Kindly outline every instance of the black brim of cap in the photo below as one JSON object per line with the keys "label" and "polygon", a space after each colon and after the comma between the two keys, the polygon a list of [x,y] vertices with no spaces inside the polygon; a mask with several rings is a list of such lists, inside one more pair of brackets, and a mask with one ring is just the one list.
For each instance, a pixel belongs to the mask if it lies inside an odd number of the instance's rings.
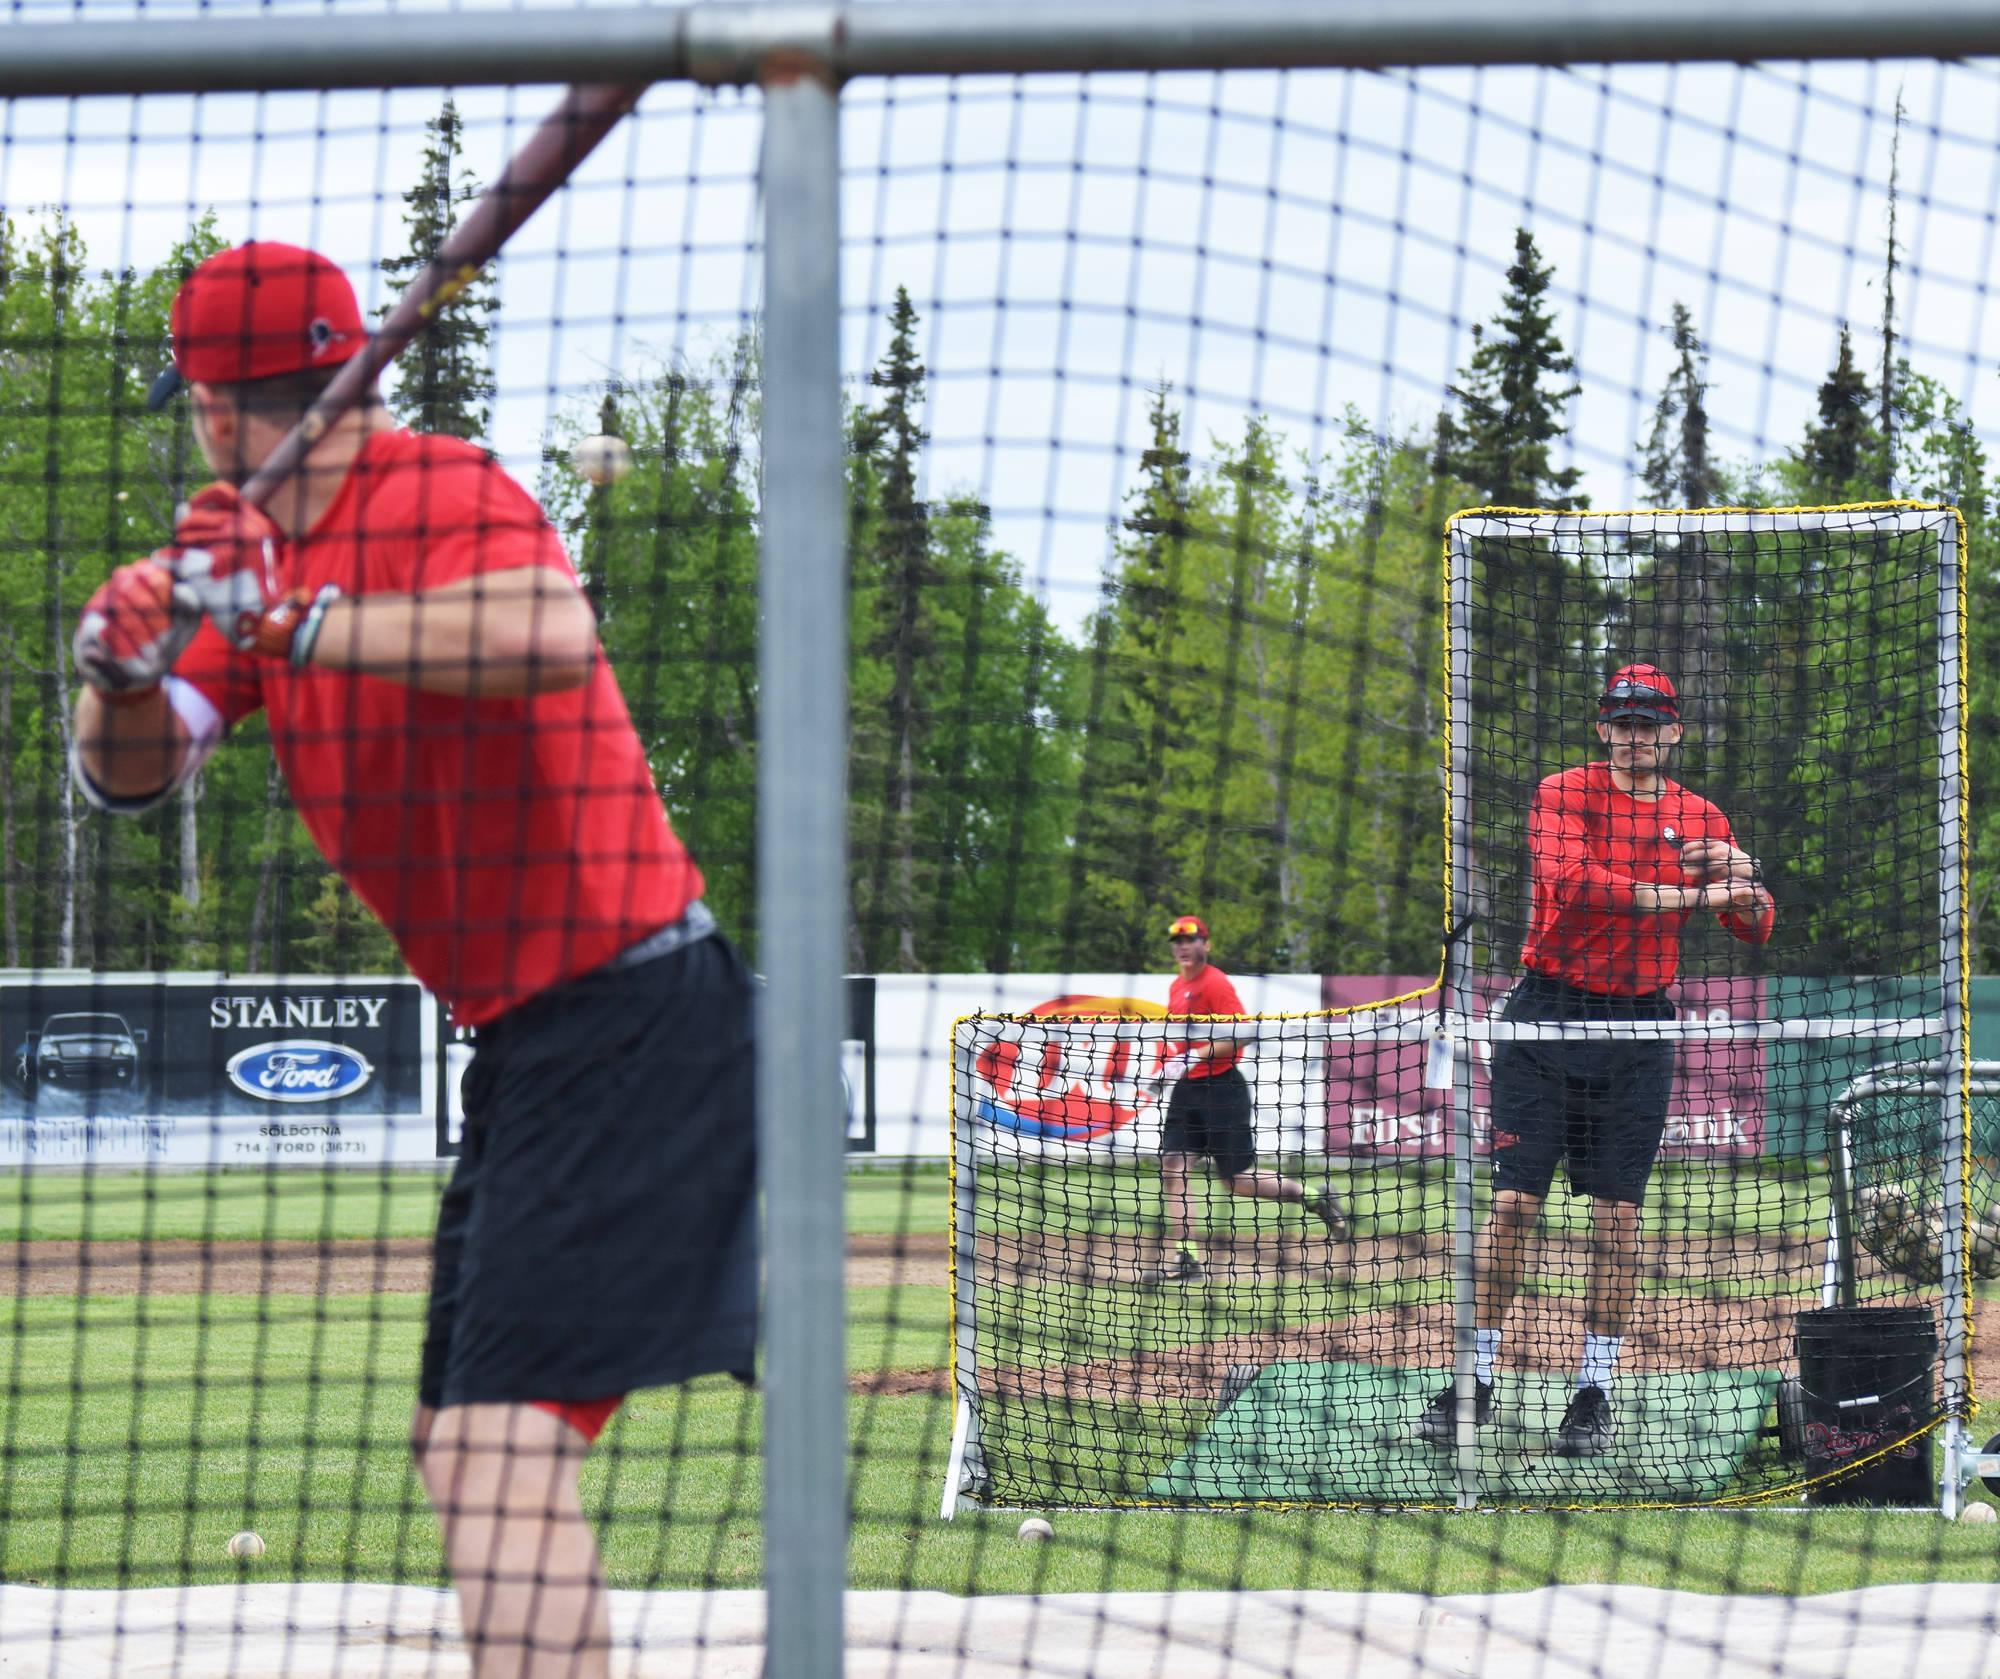
{"label": "black brim of cap", "polygon": [[183,387],[183,379],[177,367],[170,363],[152,383],[149,389],[147,399],[148,409],[158,411],[164,408]]}
{"label": "black brim of cap", "polygon": [[1623,719],[1635,718],[1660,722],[1678,722],[1677,713],[1650,707],[1626,706],[1601,712],[1600,721],[1606,722]]}

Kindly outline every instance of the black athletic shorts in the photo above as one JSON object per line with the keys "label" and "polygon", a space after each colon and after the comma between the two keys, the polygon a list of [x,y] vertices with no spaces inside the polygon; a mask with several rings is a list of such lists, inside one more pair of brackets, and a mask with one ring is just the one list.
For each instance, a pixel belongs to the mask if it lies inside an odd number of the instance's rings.
{"label": "black athletic shorts", "polygon": [[[1600,1041],[1532,1041],[1495,1043],[1490,1070],[1494,1187],[1545,1197],[1559,1161],[1565,1164],[1573,1193],[1637,1205],[1642,1201],[1664,1130],[1675,1069],[1674,1041]],[[1617,997],[1587,991],[1531,970],[1517,983],[1502,1014],[1506,1020],[1672,1020],[1676,1013],[1662,992]]]}
{"label": "black athletic shorts", "polygon": [[633,967],[601,969],[539,995],[478,1031],[463,1085],[464,1147],[441,1204],[419,1390],[422,1403],[589,1401],[719,1371],[753,1371],[758,1299],[752,979],[729,942],[716,933]]}
{"label": "black athletic shorts", "polygon": [[1181,1077],[1171,1093],[1161,1144],[1162,1153],[1185,1153],[1210,1156],[1222,1177],[1234,1177],[1253,1168],[1256,1160],[1250,1091],[1240,1071],[1232,1067],[1208,1078]]}

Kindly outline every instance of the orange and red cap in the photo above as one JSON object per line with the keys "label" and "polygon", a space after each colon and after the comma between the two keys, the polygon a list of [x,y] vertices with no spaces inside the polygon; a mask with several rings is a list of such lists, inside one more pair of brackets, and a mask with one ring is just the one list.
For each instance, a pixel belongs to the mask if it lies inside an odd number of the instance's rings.
{"label": "orange and red cap", "polygon": [[1209,931],[1204,921],[1197,916],[1185,915],[1174,919],[1167,930],[1167,935],[1170,940],[1182,937],[1198,937],[1204,939],[1209,938]]}

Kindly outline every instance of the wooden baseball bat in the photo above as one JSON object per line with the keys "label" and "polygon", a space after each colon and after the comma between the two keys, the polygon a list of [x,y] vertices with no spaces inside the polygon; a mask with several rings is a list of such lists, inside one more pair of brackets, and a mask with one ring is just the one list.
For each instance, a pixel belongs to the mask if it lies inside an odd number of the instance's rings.
{"label": "wooden baseball bat", "polygon": [[427,326],[436,312],[476,279],[513,233],[552,195],[636,103],[647,85],[573,85],[439,250],[360,353],[350,358],[317,400],[240,489],[242,499],[260,507],[296,472],[309,451],[403,348]]}

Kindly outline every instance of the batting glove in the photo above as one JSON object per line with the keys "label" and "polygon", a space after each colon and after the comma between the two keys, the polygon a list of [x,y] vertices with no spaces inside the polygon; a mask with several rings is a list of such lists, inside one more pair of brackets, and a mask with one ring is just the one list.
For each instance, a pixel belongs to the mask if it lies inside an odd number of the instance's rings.
{"label": "batting glove", "polygon": [[1191,1064],[1191,1056],[1184,1052],[1175,1055],[1161,1065],[1147,1082],[1147,1091],[1156,1096],[1162,1093],[1167,1085],[1177,1080],[1185,1074]]}
{"label": "batting glove", "polygon": [[233,485],[218,483],[207,486],[194,497],[175,526],[175,576],[192,592],[219,633],[238,650],[274,657],[285,657],[311,597],[303,590],[283,591],[278,582],[278,553],[283,534],[262,510],[243,501]]}
{"label": "batting glove", "polygon": [[199,628],[203,609],[193,591],[178,583],[168,563],[174,556],[168,549],[149,559],[117,568],[86,602],[71,647],[78,674],[93,688],[114,699],[138,698],[156,687]]}

